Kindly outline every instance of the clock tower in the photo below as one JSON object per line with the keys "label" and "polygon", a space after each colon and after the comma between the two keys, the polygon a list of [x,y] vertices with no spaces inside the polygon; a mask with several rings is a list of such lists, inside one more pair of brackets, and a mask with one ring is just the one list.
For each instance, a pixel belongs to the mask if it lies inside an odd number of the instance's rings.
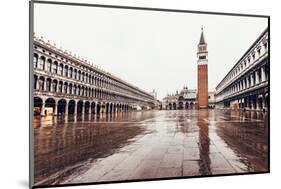
{"label": "clock tower", "polygon": [[197,99],[198,107],[199,109],[203,109],[208,108],[208,56],[207,45],[204,38],[203,27],[201,29],[201,35],[200,40],[198,45],[197,56],[198,60],[197,61],[197,72],[198,76],[197,85],[198,90],[197,91]]}

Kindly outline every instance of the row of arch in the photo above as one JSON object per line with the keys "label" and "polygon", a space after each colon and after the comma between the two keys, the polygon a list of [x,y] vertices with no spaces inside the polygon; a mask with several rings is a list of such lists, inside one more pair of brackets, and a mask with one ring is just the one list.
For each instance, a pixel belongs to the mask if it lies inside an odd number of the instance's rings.
{"label": "row of arch", "polygon": [[266,59],[259,65],[257,65],[255,69],[249,71],[249,73],[247,73],[242,76],[224,89],[216,95],[217,99],[219,100],[228,96],[230,96],[238,93],[242,91],[247,92],[247,90],[260,84],[266,82],[268,82],[269,78],[269,63],[267,59]]}
{"label": "row of arch", "polygon": [[[111,93],[97,88],[93,88],[78,84],[68,82],[55,79],[47,78],[43,76],[34,75],[34,85],[33,83],[34,90],[58,93],[81,96],[87,97],[91,97],[103,99],[109,99],[122,100],[126,98],[125,97],[120,95],[114,94]],[[126,97],[127,100],[129,98],[127,97]]]}
{"label": "row of arch", "polygon": [[177,102],[179,103],[173,102],[171,102],[167,104],[166,107],[167,110],[174,110],[189,109],[194,109],[195,107],[195,106],[194,102]]}
{"label": "row of arch", "polygon": [[45,99],[38,96],[35,96],[33,100],[34,106],[34,115],[39,115],[43,116],[50,115],[55,115],[76,114],[95,114],[99,115],[101,113],[110,113],[125,112],[131,109],[131,108],[128,104],[116,103],[108,102],[104,103],[92,101],[75,100],[61,99],[56,100],[53,98],[47,98]]}
{"label": "row of arch", "polygon": [[227,75],[225,79],[223,79],[221,83],[218,86],[218,88],[222,88],[223,86],[228,84],[232,79],[237,77],[248,68],[249,68],[251,64],[253,64],[262,56],[267,53],[268,49],[268,41],[265,37],[267,36],[265,35],[263,36],[265,40],[259,42],[259,45],[257,45],[249,52],[247,56],[243,57],[243,60],[233,68],[232,68],[231,72]]}
{"label": "row of arch", "polygon": [[96,72],[92,73],[88,73],[87,71],[80,70],[70,65],[63,64],[62,62],[53,61],[51,58],[46,58],[45,56],[34,53],[33,60],[33,65],[35,69],[38,69],[57,74],[65,77],[74,79],[85,83],[94,85],[100,87],[113,89],[116,91],[122,92],[133,95],[141,97],[150,98],[147,94],[143,94],[142,92],[138,91],[136,91],[125,85],[116,81]]}

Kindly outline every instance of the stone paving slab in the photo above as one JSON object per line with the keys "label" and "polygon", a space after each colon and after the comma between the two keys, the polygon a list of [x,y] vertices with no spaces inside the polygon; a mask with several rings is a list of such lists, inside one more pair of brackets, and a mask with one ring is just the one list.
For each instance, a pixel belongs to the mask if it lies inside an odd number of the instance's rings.
{"label": "stone paving slab", "polygon": [[169,178],[178,177],[182,176],[182,172],[181,167],[160,167],[157,172],[156,177],[157,178]]}
{"label": "stone paving slab", "polygon": [[187,160],[189,161],[184,160],[183,163],[183,176],[196,176],[201,175],[200,171],[200,167],[199,162],[198,160]]}

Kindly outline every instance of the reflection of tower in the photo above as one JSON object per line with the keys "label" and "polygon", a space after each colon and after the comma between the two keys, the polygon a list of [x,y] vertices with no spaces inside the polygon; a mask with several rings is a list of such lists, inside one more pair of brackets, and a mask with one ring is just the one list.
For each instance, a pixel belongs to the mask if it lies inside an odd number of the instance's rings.
{"label": "reflection of tower", "polygon": [[203,31],[203,26],[201,29],[201,34],[200,41],[198,45],[198,50],[197,55],[198,59],[197,63],[198,69],[197,68],[198,79],[197,83],[198,87],[197,102],[198,100],[198,108],[208,108],[208,62],[207,55],[208,57],[207,45],[205,42]]}
{"label": "reflection of tower", "polygon": [[200,159],[201,161],[199,162],[200,170],[199,170],[202,175],[209,175],[211,172],[210,163],[210,147],[209,128],[209,122],[205,121],[209,118],[209,113],[210,112],[202,110],[204,111],[198,111],[197,122],[197,123],[199,130],[199,153]]}

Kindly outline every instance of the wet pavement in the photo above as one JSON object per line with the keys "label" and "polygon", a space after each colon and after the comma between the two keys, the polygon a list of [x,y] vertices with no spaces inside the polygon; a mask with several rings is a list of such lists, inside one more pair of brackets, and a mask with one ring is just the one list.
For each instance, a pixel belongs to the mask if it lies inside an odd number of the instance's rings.
{"label": "wet pavement", "polygon": [[58,184],[67,184],[93,182],[116,181],[194,176],[257,172],[268,172],[268,113],[256,112],[245,112],[214,110],[173,110],[171,111],[152,111],[121,113],[109,116],[96,117],[87,115],[75,117],[71,116],[65,117],[34,118],[35,170],[35,185]]}

